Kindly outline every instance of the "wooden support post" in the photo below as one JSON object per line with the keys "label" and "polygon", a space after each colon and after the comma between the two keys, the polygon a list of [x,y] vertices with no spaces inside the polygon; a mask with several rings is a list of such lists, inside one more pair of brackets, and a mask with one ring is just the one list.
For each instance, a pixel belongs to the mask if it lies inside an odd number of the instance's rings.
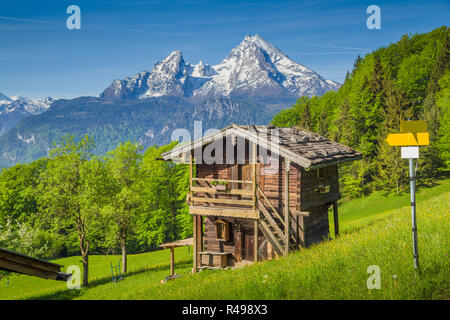
{"label": "wooden support post", "polygon": [[[189,170],[190,178],[189,182],[190,184],[190,189],[189,195],[190,193],[190,199],[192,199],[193,194],[192,190],[193,184],[193,151],[191,151],[190,154]],[[191,205],[195,205],[192,202],[191,200]]]}
{"label": "wooden support post", "polygon": [[335,238],[339,236],[339,226],[338,211],[338,207],[337,200],[334,200],[333,203],[333,212],[334,222]]}
{"label": "wooden support post", "polygon": [[289,242],[290,238],[289,233],[289,179],[290,163],[289,161],[285,159],[286,162],[285,167],[285,197],[284,210],[285,238],[285,255],[288,255],[289,251]]}
{"label": "wooden support post", "polygon": [[256,195],[257,189],[257,152],[256,143],[253,143],[252,153],[253,159],[253,182],[252,186],[253,200],[253,209],[256,210],[257,204],[257,199]]}
{"label": "wooden support post", "polygon": [[[253,159],[253,182],[252,186],[253,200],[253,210],[256,210],[257,206],[257,193],[256,195],[257,189],[257,148],[256,143],[253,143],[252,153]],[[258,262],[258,221],[256,218],[254,221],[254,262]]]}
{"label": "wooden support post", "polygon": [[198,244],[197,246],[198,250],[198,261],[200,261],[200,254],[199,252],[203,251],[203,217],[199,215],[197,218],[197,230],[198,234],[197,238]]}
{"label": "wooden support post", "polygon": [[256,218],[254,221],[254,262],[257,262],[258,260],[258,221]]}
{"label": "wooden support post", "polygon": [[175,265],[174,256],[174,247],[172,247],[170,248],[171,254],[171,259],[170,264],[171,262],[170,268],[171,266],[171,277],[173,278],[175,273],[174,272],[174,263]]}
{"label": "wooden support post", "polygon": [[[198,233],[197,229],[198,225],[197,220],[197,215],[194,215],[193,218],[193,268],[192,272],[197,274],[198,268]],[[190,155],[190,166],[189,170],[190,176],[190,198],[192,199],[193,192],[191,191],[193,186],[193,150],[191,150]],[[191,200],[190,205],[194,205],[194,204]]]}
{"label": "wooden support post", "polygon": [[198,242],[197,239],[198,232],[197,231],[197,215],[193,215],[193,273],[197,273],[198,269],[198,263],[197,259],[198,255],[198,250],[197,246]]}
{"label": "wooden support post", "polygon": [[238,262],[242,261],[242,246],[243,242],[242,237],[242,230],[240,225],[235,225],[233,232],[234,237],[235,253],[235,257]]}

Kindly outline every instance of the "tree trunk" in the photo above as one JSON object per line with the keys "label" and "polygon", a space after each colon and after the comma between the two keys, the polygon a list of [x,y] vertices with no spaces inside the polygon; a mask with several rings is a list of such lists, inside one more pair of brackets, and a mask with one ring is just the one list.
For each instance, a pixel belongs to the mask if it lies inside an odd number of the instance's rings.
{"label": "tree trunk", "polygon": [[121,245],[122,261],[122,272],[123,274],[127,273],[127,262],[126,245],[126,237],[122,237],[121,241]]}
{"label": "tree trunk", "polygon": [[86,287],[88,284],[88,255],[84,253],[82,253],[82,257],[83,271],[83,287]]}

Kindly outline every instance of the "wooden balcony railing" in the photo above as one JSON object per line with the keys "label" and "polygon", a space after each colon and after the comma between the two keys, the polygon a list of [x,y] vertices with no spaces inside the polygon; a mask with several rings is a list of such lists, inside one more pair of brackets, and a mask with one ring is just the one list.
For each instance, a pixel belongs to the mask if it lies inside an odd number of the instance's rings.
{"label": "wooden balcony railing", "polygon": [[[253,181],[245,180],[220,179],[206,178],[192,178],[192,181],[203,183],[203,186],[191,186],[190,189],[191,195],[189,200],[196,205],[203,205],[210,204],[227,206],[231,205],[235,206],[250,207],[255,206],[255,202],[256,196],[253,190],[246,189],[230,188],[226,186],[229,184],[253,185]],[[214,185],[214,183],[218,183],[218,185]],[[237,199],[238,196],[241,199]]]}

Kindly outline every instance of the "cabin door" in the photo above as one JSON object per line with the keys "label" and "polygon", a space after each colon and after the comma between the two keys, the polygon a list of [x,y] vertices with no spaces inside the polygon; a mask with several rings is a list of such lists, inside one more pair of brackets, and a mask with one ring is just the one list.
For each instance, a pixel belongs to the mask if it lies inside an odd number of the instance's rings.
{"label": "cabin door", "polygon": [[[243,165],[238,165],[239,167],[239,180],[243,180],[252,181],[253,167],[253,165],[249,164],[241,164]],[[241,184],[241,188],[243,189],[250,190],[252,189],[252,185],[250,184]]]}
{"label": "cabin door", "polygon": [[[239,164],[238,167],[238,179],[241,180],[249,181],[253,181],[253,164]],[[252,190],[252,184],[241,184],[241,188],[247,190]],[[260,164],[257,164],[256,176],[257,175],[256,180],[258,183],[259,179],[260,173],[259,174],[260,168]]]}
{"label": "cabin door", "polygon": [[254,237],[253,233],[246,233],[244,236],[244,242],[245,240],[244,249],[244,259],[246,260],[253,261],[254,255],[253,253],[254,249],[254,244],[253,246],[254,241]]}

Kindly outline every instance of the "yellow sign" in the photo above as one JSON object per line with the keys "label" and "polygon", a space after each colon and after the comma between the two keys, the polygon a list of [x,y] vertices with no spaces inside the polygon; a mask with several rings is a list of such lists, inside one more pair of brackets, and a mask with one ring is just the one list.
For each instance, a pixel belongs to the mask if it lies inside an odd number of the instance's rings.
{"label": "yellow sign", "polygon": [[427,125],[425,121],[420,120],[418,121],[401,121],[400,126],[400,132],[403,133],[413,133],[426,132],[427,130]]}
{"label": "yellow sign", "polygon": [[429,145],[429,133],[427,132],[420,132],[416,133],[405,133],[393,134],[389,134],[386,140],[390,146],[412,146]]}

